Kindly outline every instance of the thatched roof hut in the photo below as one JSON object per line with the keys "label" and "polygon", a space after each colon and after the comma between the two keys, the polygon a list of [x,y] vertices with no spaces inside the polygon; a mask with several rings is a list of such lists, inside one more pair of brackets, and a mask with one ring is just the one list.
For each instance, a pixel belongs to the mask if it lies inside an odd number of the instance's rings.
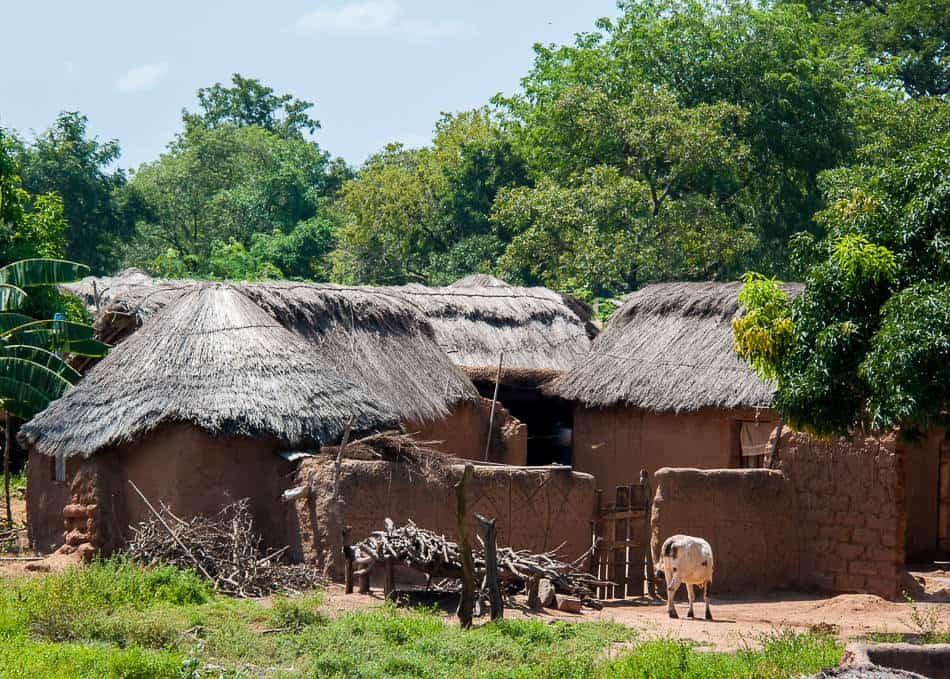
{"label": "thatched roof hut", "polygon": [[516,287],[489,276],[477,274],[462,279],[450,286],[437,288],[411,284],[392,289],[423,312],[434,328],[437,341],[456,364],[475,380],[494,381],[500,355],[503,351],[503,377],[508,380],[538,384],[576,366],[587,353],[596,328],[591,324],[591,309],[578,301],[545,288]]}
{"label": "thatched roof hut", "polygon": [[[764,383],[733,353],[731,322],[738,310],[737,296],[742,283],[678,282],[649,285],[627,297],[625,304],[616,312],[582,363],[547,386],[548,393],[592,407],[627,405],[660,412],[689,412],[707,408],[768,407],[773,397],[773,385]],[[783,289],[796,295],[802,286],[788,283]]]}
{"label": "thatched roof hut", "polygon": [[[283,326],[304,342],[305,349],[377,398],[389,404],[403,420],[415,423],[429,422],[447,416],[457,403],[477,401],[477,393],[473,385],[437,344],[432,326],[418,309],[399,295],[385,288],[342,286],[323,284],[277,281],[232,284]],[[65,288],[78,294],[90,305],[93,286],[98,294],[99,308],[95,309],[97,334],[106,341],[117,342],[128,336],[160,309],[205,284],[197,281],[151,279],[134,270],[128,270],[113,278],[97,279],[89,278]]]}
{"label": "thatched roof hut", "polygon": [[88,457],[99,450],[131,442],[168,423],[191,423],[213,437],[272,438],[290,446],[337,442],[351,416],[355,416],[354,430],[366,432],[397,425],[397,414],[388,404],[372,396],[318,357],[311,347],[265,312],[241,286],[206,283],[194,285],[176,300],[150,317],[143,327],[95,366],[77,386],[20,429],[20,442],[42,454]]}

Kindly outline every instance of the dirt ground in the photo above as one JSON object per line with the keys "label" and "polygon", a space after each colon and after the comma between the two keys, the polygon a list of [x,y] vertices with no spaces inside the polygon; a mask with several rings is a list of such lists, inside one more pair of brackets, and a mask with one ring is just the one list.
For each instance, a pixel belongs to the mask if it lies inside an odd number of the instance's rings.
{"label": "dirt ground", "polygon": [[[919,631],[912,622],[911,604],[891,602],[872,595],[850,594],[834,596],[781,592],[767,595],[738,597],[725,595],[713,598],[712,609],[715,621],[685,619],[687,603],[677,603],[680,620],[669,619],[664,602],[643,598],[608,603],[600,612],[586,608],[578,615],[547,609],[537,613],[526,608],[524,598],[520,596],[514,598],[515,608],[505,609],[508,617],[535,617],[545,620],[609,620],[640,630],[645,638],[671,638],[692,640],[711,650],[733,650],[756,645],[760,635],[783,630],[807,631],[818,625],[826,626],[845,641],[873,632],[914,633]],[[375,588],[370,595],[344,594],[341,586],[333,585],[329,590],[325,608],[331,612],[343,612],[383,604],[381,592]],[[950,603],[916,603],[920,612],[937,611],[943,626],[950,627]],[[703,616],[702,604],[697,603],[696,614]],[[443,608],[451,608],[453,602],[443,602]],[[447,620],[455,618],[446,610]]]}
{"label": "dirt ground", "polygon": [[[806,631],[818,625],[828,625],[844,641],[873,632],[914,633],[919,631],[912,621],[913,607],[907,602],[891,602],[872,595],[850,594],[833,596],[785,592],[754,596],[713,596],[712,609],[715,620],[710,622],[701,619],[703,612],[702,604],[697,602],[695,611],[699,618],[692,620],[685,619],[687,607],[686,601],[676,603],[681,618],[675,621],[667,616],[665,603],[644,597],[607,603],[600,612],[585,608],[581,614],[576,615],[548,609],[536,613],[527,608],[524,597],[514,597],[514,608],[506,609],[506,617],[535,617],[545,620],[610,620],[640,630],[647,639],[668,637],[692,640],[711,650],[732,650],[755,645],[762,634],[788,629]],[[924,569],[916,569],[911,572],[920,579],[930,601],[915,604],[920,612],[936,611],[942,628],[950,630],[950,564],[940,564]],[[75,556],[49,555],[41,561],[11,560],[11,557],[32,557],[32,552],[0,555],[0,576],[30,575],[39,576],[46,572],[60,570],[77,562]],[[382,605],[382,592],[375,586],[371,595],[345,594],[341,585],[330,585],[324,607],[330,614]],[[454,605],[451,600],[413,596],[415,604],[428,601],[449,609]],[[25,517],[25,502],[17,497],[13,504],[15,519],[22,521]],[[446,620],[455,620],[454,615],[446,611]]]}

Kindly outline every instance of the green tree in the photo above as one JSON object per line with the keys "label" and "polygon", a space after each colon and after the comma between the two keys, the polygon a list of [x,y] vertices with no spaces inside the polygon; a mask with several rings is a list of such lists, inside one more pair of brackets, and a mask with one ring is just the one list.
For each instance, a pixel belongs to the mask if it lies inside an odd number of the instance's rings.
{"label": "green tree", "polygon": [[768,270],[784,271],[787,238],[802,229],[818,230],[811,216],[821,205],[816,175],[846,159],[852,146],[850,95],[858,86],[841,59],[824,45],[803,6],[759,6],[742,0],[708,3],[692,0],[628,0],[620,3],[621,15],[615,20],[600,20],[597,32],[580,34],[573,46],[536,46],[535,64],[515,96],[495,100],[508,111],[520,150],[536,174],[549,174],[562,181],[590,161],[616,164],[613,154],[626,155],[620,144],[611,144],[610,118],[603,116],[597,121],[605,125],[602,144],[586,147],[591,131],[564,125],[565,103],[573,100],[572,92],[595,91],[619,107],[650,87],[662,88],[687,111],[702,106],[733,105],[744,112],[735,136],[747,149],[745,170],[737,174],[730,168],[724,175],[706,174],[710,184],[700,191],[715,196],[718,205],[733,210],[740,222],[750,224],[759,244],[751,255]]}
{"label": "green tree", "polygon": [[311,134],[321,127],[319,121],[310,117],[309,111],[313,108],[313,103],[299,99],[289,94],[276,95],[272,88],[253,78],[246,78],[235,72],[232,76],[232,87],[218,83],[206,88],[200,88],[197,93],[200,111],[194,114],[184,109],[182,115],[187,128],[214,128],[224,126],[256,126],[283,137],[302,139],[305,133]]}
{"label": "green tree", "polygon": [[67,226],[65,256],[88,264],[99,274],[113,269],[117,263],[116,249],[131,235],[137,204],[119,201],[116,194],[126,182],[125,172],[120,169],[110,169],[120,156],[119,144],[115,139],[103,142],[87,136],[87,118],[77,112],[62,112],[54,124],[29,144],[20,144],[18,153],[24,188],[32,194],[56,193],[61,198]]}
{"label": "green tree", "polygon": [[[950,140],[947,104],[943,109],[926,109],[941,118],[944,131],[932,137],[933,119],[916,129],[927,131],[915,140],[905,131],[906,146],[872,164],[860,164],[828,172],[821,178],[828,207],[817,216],[827,229],[826,239],[801,239],[797,246],[809,252],[801,260],[815,262],[807,267],[805,292],[785,305],[777,302],[773,283],[760,277],[750,279],[743,291],[744,318],[734,324],[737,351],[764,377],[777,377],[775,407],[795,427],[820,434],[844,433],[859,425],[877,429],[900,425],[910,429],[929,426],[944,417],[950,394]],[[905,108],[913,113],[918,103],[908,102]]]}
{"label": "green tree", "polygon": [[619,294],[647,281],[673,277],[722,277],[755,243],[740,214],[728,204],[728,196],[742,188],[742,179],[749,168],[749,148],[736,134],[745,116],[743,109],[726,103],[683,107],[665,87],[635,86],[626,97],[611,96],[600,88],[575,86],[565,90],[551,105],[544,122],[547,142],[542,152],[556,171],[533,186],[504,190],[495,201],[494,221],[515,234],[499,264],[504,275],[513,280],[544,284],[587,297]]}
{"label": "green tree", "polygon": [[490,219],[491,208],[501,188],[527,183],[527,167],[513,149],[511,141],[487,108],[443,116],[436,124],[432,145],[419,149],[407,149],[396,143],[370,158],[352,181],[345,183],[340,193],[339,207],[343,222],[334,259],[334,277],[340,281],[395,284],[411,280],[442,285],[473,271],[488,271],[500,254],[509,235],[499,233]]}
{"label": "green tree", "polygon": [[[135,239],[125,253],[125,262],[165,274],[208,275],[213,244],[235,241],[249,248],[256,234],[291,233],[301,224],[318,216],[322,210],[322,192],[327,162],[325,154],[314,145],[294,138],[285,138],[258,126],[223,125],[218,127],[189,129],[158,161],[144,165],[133,177],[127,189],[147,206],[146,215],[137,223]],[[312,250],[303,257],[311,259],[316,255]],[[181,271],[169,259],[181,264]]]}
{"label": "green tree", "polygon": [[946,97],[950,91],[950,2],[946,0],[808,0],[805,4],[816,18],[828,28],[828,41],[843,51],[858,48],[857,65],[867,64],[868,71],[877,81],[886,86],[895,85],[912,97],[929,96]]}

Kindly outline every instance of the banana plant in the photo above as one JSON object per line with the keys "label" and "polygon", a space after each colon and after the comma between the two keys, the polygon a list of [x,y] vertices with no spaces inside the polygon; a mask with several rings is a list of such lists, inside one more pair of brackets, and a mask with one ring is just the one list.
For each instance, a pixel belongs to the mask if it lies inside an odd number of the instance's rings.
{"label": "banana plant", "polygon": [[82,377],[62,357],[67,354],[97,357],[105,355],[110,346],[96,340],[91,326],[62,319],[36,320],[17,311],[27,299],[29,288],[72,282],[87,274],[89,270],[85,265],[57,259],[25,259],[0,267],[0,406],[6,414],[4,457],[4,482],[6,493],[8,522],[12,524],[9,494],[9,469],[12,438],[10,415],[27,421],[46,407],[62,395]]}

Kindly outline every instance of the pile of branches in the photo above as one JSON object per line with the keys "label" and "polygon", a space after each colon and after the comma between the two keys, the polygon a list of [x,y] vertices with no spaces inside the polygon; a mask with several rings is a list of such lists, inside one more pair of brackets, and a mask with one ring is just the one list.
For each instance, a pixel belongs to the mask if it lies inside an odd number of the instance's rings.
{"label": "pile of branches", "polygon": [[247,498],[225,507],[214,517],[197,516],[187,521],[174,515],[167,506],[162,506],[158,515],[129,528],[133,534],[128,546],[129,554],[134,560],[147,565],[171,565],[185,569],[195,569],[211,581],[218,592],[237,597],[257,597],[275,593],[290,593],[312,588],[326,582],[314,565],[290,564],[283,561],[287,547],[277,550],[264,550],[261,545],[261,537],[255,532]]}
{"label": "pile of branches", "polygon": [[[374,532],[364,540],[352,546],[354,561],[354,576],[368,575],[376,565],[390,560],[426,574],[430,582],[434,578],[462,578],[462,566],[459,545],[439,534],[417,526],[411,521],[397,528],[387,517],[385,530]],[[532,578],[549,580],[557,592],[576,597],[591,607],[600,607],[592,595],[596,587],[611,585],[580,569],[577,564],[584,558],[569,564],[558,559],[556,551],[539,553],[499,546],[496,550],[499,582],[507,589],[517,591],[524,589]],[[481,582],[486,569],[483,545],[472,549],[476,575]]]}

